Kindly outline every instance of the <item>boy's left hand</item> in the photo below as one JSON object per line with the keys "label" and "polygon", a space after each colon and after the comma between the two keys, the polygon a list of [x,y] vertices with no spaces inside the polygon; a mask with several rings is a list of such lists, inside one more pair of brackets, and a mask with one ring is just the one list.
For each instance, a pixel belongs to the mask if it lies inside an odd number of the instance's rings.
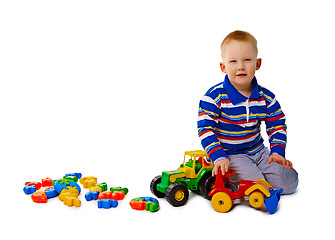
{"label": "boy's left hand", "polygon": [[268,164],[269,164],[273,162],[277,162],[277,163],[282,165],[286,167],[286,169],[287,169],[291,168],[289,169],[293,170],[293,166],[292,162],[286,159],[282,156],[276,153],[274,153],[270,155],[268,159]]}

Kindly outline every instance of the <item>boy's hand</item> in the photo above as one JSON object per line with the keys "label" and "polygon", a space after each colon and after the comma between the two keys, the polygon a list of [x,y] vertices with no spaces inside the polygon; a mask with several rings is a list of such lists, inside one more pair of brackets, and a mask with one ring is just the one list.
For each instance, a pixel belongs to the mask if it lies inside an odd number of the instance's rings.
{"label": "boy's hand", "polygon": [[286,167],[286,169],[287,169],[291,168],[289,169],[293,170],[293,164],[291,162],[280,155],[276,153],[274,153],[269,156],[268,161],[269,164],[273,162],[277,162],[277,163],[282,165]]}
{"label": "boy's hand", "polygon": [[218,174],[218,169],[221,168],[222,174],[225,174],[225,172],[228,172],[231,166],[231,164],[228,158],[224,158],[224,159],[219,160],[216,162],[212,171],[212,176],[214,176]]}

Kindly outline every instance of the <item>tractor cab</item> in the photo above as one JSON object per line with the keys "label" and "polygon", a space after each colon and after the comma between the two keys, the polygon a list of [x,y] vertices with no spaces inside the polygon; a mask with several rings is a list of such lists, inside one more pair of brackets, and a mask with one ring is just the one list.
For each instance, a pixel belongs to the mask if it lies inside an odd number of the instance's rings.
{"label": "tractor cab", "polygon": [[178,169],[178,171],[183,172],[184,172],[186,178],[197,178],[198,176],[204,168],[213,168],[213,164],[209,159],[206,152],[201,150],[197,150],[193,151],[186,151],[184,155],[184,160],[183,162]]}

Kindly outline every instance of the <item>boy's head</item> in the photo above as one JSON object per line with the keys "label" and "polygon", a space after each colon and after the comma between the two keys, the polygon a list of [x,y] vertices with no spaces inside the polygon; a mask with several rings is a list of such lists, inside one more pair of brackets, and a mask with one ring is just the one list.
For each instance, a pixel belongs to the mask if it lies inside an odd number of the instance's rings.
{"label": "boy's head", "polygon": [[257,59],[258,50],[257,47],[257,41],[250,33],[243,31],[234,31],[226,36],[221,45],[221,53],[223,61],[220,63],[220,67],[223,72],[228,74],[228,78],[237,90],[243,90],[250,89],[252,80],[255,74],[255,71],[259,69],[261,65],[261,58]]}

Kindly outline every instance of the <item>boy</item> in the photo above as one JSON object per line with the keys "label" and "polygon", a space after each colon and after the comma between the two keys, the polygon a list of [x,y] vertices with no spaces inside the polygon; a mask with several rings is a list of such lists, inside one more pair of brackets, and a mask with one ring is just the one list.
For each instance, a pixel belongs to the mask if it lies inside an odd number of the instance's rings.
{"label": "boy", "polygon": [[[286,134],[285,116],[274,94],[265,88],[258,85],[254,72],[261,67],[261,59],[257,57],[258,52],[256,39],[249,33],[242,31],[235,31],[227,35],[221,45],[221,53],[223,61],[219,64],[222,72],[226,73],[224,82],[215,85],[203,96],[200,102],[198,118],[198,132],[201,142],[209,157],[214,163],[212,175],[216,175],[220,167],[223,173],[232,168],[236,170],[235,179],[255,180],[261,178],[265,179],[275,188],[283,188],[286,194],[292,193],[296,190],[298,183],[298,175],[290,161],[285,158]],[[265,121],[270,144],[271,152],[264,146],[260,131],[261,121]]]}

